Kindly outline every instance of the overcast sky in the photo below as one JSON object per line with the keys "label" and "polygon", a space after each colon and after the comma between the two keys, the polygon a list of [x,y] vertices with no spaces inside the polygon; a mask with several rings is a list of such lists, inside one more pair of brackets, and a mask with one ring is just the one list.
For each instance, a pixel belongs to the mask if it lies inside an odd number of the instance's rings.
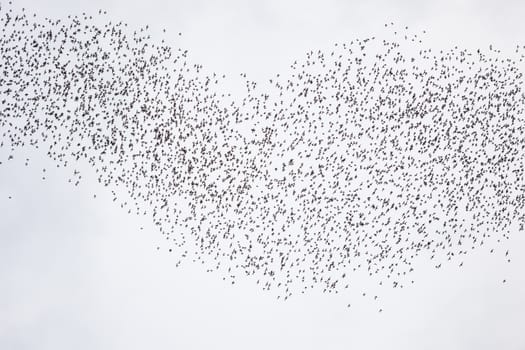
{"label": "overcast sky", "polygon": [[[355,281],[351,308],[346,308],[349,298],[313,292],[282,301],[260,290],[252,280],[240,280],[234,286],[222,281],[221,276],[207,273],[198,265],[186,264],[176,269],[170,254],[155,250],[161,238],[147,217],[130,216],[112,201],[111,194],[97,184],[88,168],[80,188],[67,183],[72,169],[58,169],[42,154],[29,150],[18,150],[13,160],[6,162],[7,151],[0,149],[0,251],[0,349],[396,349],[410,350],[525,349],[525,238],[516,231],[496,256],[480,249],[469,255],[461,269],[455,263],[438,270],[423,260],[418,262],[414,286],[380,291],[383,313],[377,313],[377,302],[356,295],[375,287],[365,278]],[[305,0],[243,1],[179,0],[117,1],[16,0],[16,4],[44,16],[57,17],[106,9],[109,17],[138,26],[148,24],[158,31],[167,27],[171,45],[189,49],[191,57],[209,70],[234,75],[244,72],[257,81],[286,70],[291,62],[309,50],[380,33],[385,21],[427,32],[427,45],[434,47],[486,47],[490,44],[507,51],[517,44],[525,45],[525,3],[521,1],[379,1]],[[501,253],[511,247],[512,263],[506,263]],[[30,166],[23,166],[26,155],[31,157]],[[49,169],[42,181],[42,168]]]}

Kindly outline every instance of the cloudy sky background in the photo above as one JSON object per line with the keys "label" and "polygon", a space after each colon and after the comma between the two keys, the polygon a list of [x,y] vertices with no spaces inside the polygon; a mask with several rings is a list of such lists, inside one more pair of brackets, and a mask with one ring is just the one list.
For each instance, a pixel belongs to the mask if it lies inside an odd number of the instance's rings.
{"label": "cloudy sky background", "polygon": [[[7,161],[7,150],[0,149],[0,251],[0,349],[359,349],[508,349],[525,350],[525,237],[517,231],[492,255],[484,248],[469,254],[461,270],[455,262],[437,270],[423,259],[417,263],[416,283],[401,290],[387,288],[380,291],[380,303],[358,295],[376,288],[364,276],[354,283],[353,296],[326,295],[316,292],[294,297],[284,302],[263,291],[251,280],[240,280],[233,286],[197,265],[186,264],[174,269],[174,260],[167,252],[155,250],[161,238],[147,217],[130,216],[112,200],[111,193],[97,184],[88,167],[84,167],[84,179],[78,188],[67,182],[74,169],[57,169],[44,155],[29,149],[16,151],[14,160]],[[289,64],[309,50],[380,33],[386,21],[409,27],[415,32],[427,30],[425,45],[438,48],[455,46],[487,48],[489,44],[509,51],[517,44],[525,45],[524,3],[520,1],[311,1],[243,1],[179,0],[117,1],[15,0],[15,4],[39,15],[59,18],[69,14],[94,13],[100,8],[107,10],[109,18],[126,21],[132,26],[151,25],[154,32],[167,27],[169,41],[173,46],[187,48],[194,61],[203,64],[207,70],[234,76],[243,71],[254,80],[267,79],[277,73],[286,71]],[[512,263],[505,263],[504,253],[510,247]],[[239,89],[232,78],[230,89]],[[24,166],[25,157],[31,158],[29,166]],[[47,168],[44,181],[42,168]],[[378,314],[378,305],[385,310]]]}

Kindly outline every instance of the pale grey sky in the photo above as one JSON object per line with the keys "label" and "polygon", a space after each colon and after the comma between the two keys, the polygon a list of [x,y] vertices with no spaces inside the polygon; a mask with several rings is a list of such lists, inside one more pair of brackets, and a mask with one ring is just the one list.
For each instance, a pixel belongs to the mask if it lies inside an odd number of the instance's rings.
{"label": "pale grey sky", "polygon": [[[350,309],[346,308],[348,297],[310,293],[283,302],[260,290],[252,280],[240,280],[234,286],[190,263],[176,269],[171,255],[155,250],[161,237],[148,219],[129,215],[111,200],[111,194],[97,184],[88,167],[81,186],[76,188],[67,182],[72,170],[57,169],[40,153],[20,149],[13,160],[5,162],[8,153],[0,148],[0,242],[0,349],[401,349],[406,350],[525,349],[525,239],[517,231],[506,245],[512,249],[512,263],[501,258],[480,249],[469,255],[462,269],[453,264],[437,270],[423,260],[419,261],[415,284],[402,289],[385,289],[380,291],[383,313],[377,313],[377,302],[359,296],[362,290],[377,288],[364,277],[356,282]],[[148,24],[158,31],[167,27],[172,45],[189,49],[191,57],[209,70],[234,75],[244,71],[254,79],[264,79],[285,70],[293,60],[309,50],[380,33],[385,21],[427,32],[427,45],[435,47],[486,47],[490,44],[509,51],[516,44],[524,45],[525,23],[521,17],[525,10],[525,3],[518,1],[301,1],[189,1],[114,1],[16,0],[16,4],[40,15],[54,17],[106,9],[109,17],[138,26]],[[23,165],[27,154],[32,158],[29,168]],[[42,182],[42,167],[50,169]],[[501,282],[503,275],[508,281],[504,286]]]}

